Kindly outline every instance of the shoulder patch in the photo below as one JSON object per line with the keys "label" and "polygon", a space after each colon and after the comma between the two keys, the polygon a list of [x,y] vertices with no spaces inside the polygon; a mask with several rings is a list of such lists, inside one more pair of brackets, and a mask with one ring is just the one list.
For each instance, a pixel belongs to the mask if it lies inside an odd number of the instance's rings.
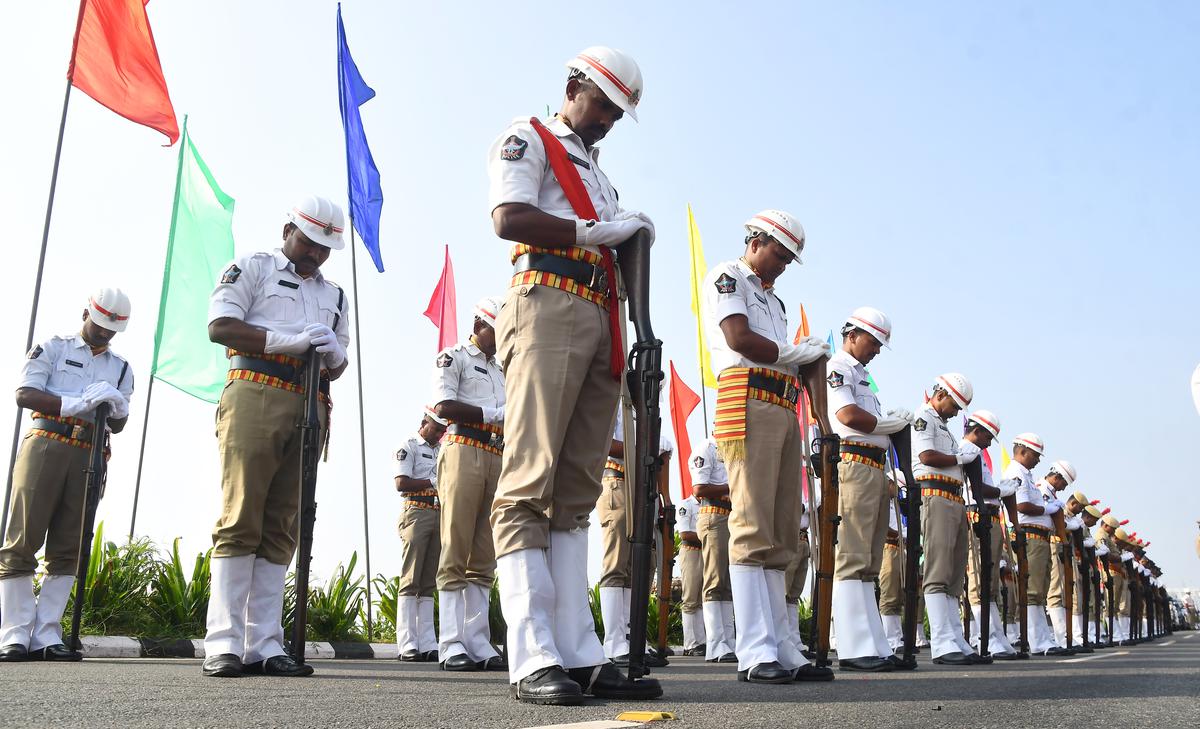
{"label": "shoulder patch", "polygon": [[715,282],[715,286],[719,294],[728,294],[736,292],[736,280],[728,274],[726,273],[720,276]]}
{"label": "shoulder patch", "polygon": [[231,264],[225,271],[222,276],[220,282],[222,284],[234,284],[243,272],[236,264]]}
{"label": "shoulder patch", "polygon": [[448,368],[452,364],[453,360],[451,356],[447,353],[443,353],[437,358],[436,363],[437,367],[442,368]]}
{"label": "shoulder patch", "polygon": [[34,359],[38,359],[44,351],[42,346],[39,344],[29,351],[28,355],[28,359],[32,360]]}
{"label": "shoulder patch", "polygon": [[914,430],[921,432],[925,431],[927,427],[928,423],[924,418],[918,418],[913,425]]}
{"label": "shoulder patch", "polygon": [[501,159],[505,161],[516,161],[522,159],[528,147],[528,142],[515,135],[510,135],[505,141],[502,146],[500,152]]}
{"label": "shoulder patch", "polygon": [[678,510],[679,515],[685,517],[687,516],[687,511],[686,507],[681,506]]}
{"label": "shoulder patch", "polygon": [[401,449],[396,452],[396,459],[399,461],[404,461],[407,459],[408,453],[406,449]]}
{"label": "shoulder patch", "polygon": [[841,387],[845,384],[843,375],[837,371],[833,371],[827,376],[827,381],[830,386],[835,389]]}
{"label": "shoulder patch", "polygon": [[692,462],[693,466],[697,468],[703,468],[705,463],[703,456],[698,455],[692,458]]}

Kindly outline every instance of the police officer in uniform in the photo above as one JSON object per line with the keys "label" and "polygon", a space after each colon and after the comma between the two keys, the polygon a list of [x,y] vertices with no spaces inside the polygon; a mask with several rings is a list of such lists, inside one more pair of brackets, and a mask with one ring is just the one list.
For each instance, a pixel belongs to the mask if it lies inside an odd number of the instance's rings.
{"label": "police officer in uniform", "polygon": [[739,259],[718,264],[707,275],[704,284],[703,322],[711,347],[714,370],[718,372],[718,404],[714,435],[730,478],[730,578],[737,619],[736,651],[740,681],[780,684],[796,680],[832,680],[830,669],[812,665],[791,640],[786,604],[786,569],[796,554],[801,512],[800,498],[801,436],[796,414],[798,394],[798,367],[829,355],[829,346],[822,338],[810,337],[791,345],[784,305],[775,292],[775,283],[789,264],[798,260],[805,241],[803,228],[794,217],[780,210],[766,210],[746,220],[745,254]]}
{"label": "police officer in uniform", "polygon": [[395,487],[403,496],[405,504],[398,528],[402,543],[402,570],[399,578],[396,623],[399,661],[424,662],[438,660],[438,644],[434,624],[434,590],[441,552],[441,506],[438,493],[438,465],[441,440],[449,423],[428,407],[418,429],[395,453],[397,471]]}
{"label": "police officer in uniform", "polygon": [[[302,434],[296,426],[305,414],[305,357],[314,346],[322,357],[321,400],[328,406],[328,382],[341,376],[347,365],[349,312],[342,289],[319,272],[331,250],[343,249],[344,212],[328,199],[308,195],[294,206],[282,231],[283,247],[240,257],[227,266],[209,301],[209,339],[224,346],[230,359],[229,376],[217,410],[217,430],[222,472],[222,511],[213,531],[211,586],[203,674],[228,678],[248,673],[284,676],[308,676],[314,670],[284,653],[282,615],[285,574],[297,546]],[[327,408],[319,408],[322,430],[328,422]]]}
{"label": "police officer in uniform", "polygon": [[785,572],[785,598],[789,632],[792,642],[803,655],[811,658],[810,652],[800,631],[799,612],[799,603],[803,596],[811,554],[809,539],[809,514],[803,503],[801,503],[802,512],[800,522],[800,530],[798,534],[797,553]]}
{"label": "police officer in uniform", "polygon": [[890,435],[908,427],[913,417],[907,410],[895,409],[885,415],[870,385],[866,367],[885,346],[890,348],[891,321],[884,313],[871,307],[859,307],[843,322],[842,347],[829,361],[827,383],[829,419],[841,439],[838,469],[839,523],[832,597],[833,619],[837,629],[839,670],[889,672],[902,663],[890,648],[875,597],[875,579],[880,572],[892,501],[884,470]]}
{"label": "police officer in uniform", "polygon": [[648,216],[620,207],[615,189],[599,166],[597,144],[625,114],[635,118],[642,91],[642,74],[630,55],[597,45],[572,58],[561,112],[552,120],[518,119],[497,138],[489,153],[489,208],[497,236],[515,243],[511,255],[515,273],[497,324],[498,354],[506,375],[506,448],[492,516],[502,607],[508,626],[509,675],[515,699],[532,703],[579,704],[584,694],[613,699],[643,699],[662,694],[653,679],[631,682],[607,660],[596,634],[588,600],[586,565],[588,519],[601,493],[600,477],[615,418],[624,366],[613,251],[641,229],[654,230]]}
{"label": "police officer in uniform", "polygon": [[684,644],[683,656],[706,656],[706,633],[701,611],[704,580],[704,571],[702,555],[702,543],[697,531],[697,521],[700,507],[694,492],[678,504],[676,519],[676,529],[680,538],[680,551],[678,558],[681,587],[681,601],[680,605]]}
{"label": "police officer in uniform", "polygon": [[490,523],[491,506],[500,472],[503,443],[504,376],[495,358],[496,344],[494,326],[502,301],[487,297],[475,305],[473,331],[469,339],[439,353],[435,364],[432,402],[437,415],[450,423],[438,460],[437,485],[442,514],[440,530],[440,561],[437,572],[440,620],[439,658],[444,671],[508,670],[490,641],[489,604],[495,569],[495,554]]}
{"label": "police officer in uniform", "polygon": [[[85,497],[86,471],[90,454],[96,406],[107,402],[112,409],[107,425],[111,433],[121,432],[127,421],[134,382],[128,362],[109,348],[112,337],[126,329],[130,313],[129,298],[118,288],[102,288],[89,298],[78,334],[53,337],[30,350],[16,392],[17,405],[31,412],[32,424],[24,438],[13,469],[12,506],[4,545],[0,552],[0,661],[44,660],[77,662],[83,655],[62,643],[61,620],[74,585]],[[35,555],[45,543],[46,573],[38,597],[34,597],[34,572],[38,564]]]}
{"label": "police officer in uniform", "polygon": [[[1066,641],[1067,619],[1063,597],[1065,588],[1062,558],[1074,550],[1065,551],[1065,547],[1056,533],[1051,533],[1050,583],[1047,594],[1047,609],[1051,622],[1055,642],[1061,648],[1066,649]],[[1058,495],[1074,482],[1076,477],[1075,469],[1068,461],[1058,460],[1053,463],[1046,477],[1038,483],[1039,487],[1061,504],[1068,532],[1072,529],[1075,522]],[[1078,568],[1073,572],[1078,580]],[[1078,651],[1073,649],[1067,652],[1073,653]]]}
{"label": "police officer in uniform", "polygon": [[896,501],[898,489],[906,487],[906,479],[902,472],[893,468],[887,474],[889,481],[889,519],[878,580],[879,590],[878,608],[888,643],[893,652],[901,648],[903,644],[902,612],[903,608],[903,563],[904,531],[899,519]]}
{"label": "police officer in uniform", "polygon": [[734,606],[729,577],[729,518],[732,508],[729,496],[729,484],[728,473],[717,449],[715,439],[709,437],[690,459],[689,467],[695,495],[701,503],[697,526],[703,554],[703,591],[702,610],[706,640],[706,661],[711,662],[736,663],[734,651]]}
{"label": "police officer in uniform", "polygon": [[963,466],[979,456],[981,448],[968,440],[960,444],[950,432],[947,422],[970,404],[974,394],[971,384],[961,373],[947,373],[936,378],[930,399],[917,410],[912,430],[913,474],[918,483],[922,503],[921,524],[924,552],[924,570],[923,591],[930,628],[931,653],[934,663],[957,665],[990,663],[992,659],[978,656],[962,634],[957,596],[961,594],[966,574],[969,532],[965,512]]}

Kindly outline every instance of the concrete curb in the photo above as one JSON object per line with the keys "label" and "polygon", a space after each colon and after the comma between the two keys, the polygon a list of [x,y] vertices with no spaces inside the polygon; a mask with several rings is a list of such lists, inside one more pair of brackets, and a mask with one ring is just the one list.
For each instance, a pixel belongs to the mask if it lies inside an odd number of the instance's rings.
{"label": "concrete curb", "polygon": [[[205,654],[203,640],[137,638],[122,636],[80,636],[84,658],[204,658]],[[345,659],[353,660],[376,659],[397,659],[399,652],[395,644],[344,642],[307,642],[305,656],[307,660],[322,660]]]}

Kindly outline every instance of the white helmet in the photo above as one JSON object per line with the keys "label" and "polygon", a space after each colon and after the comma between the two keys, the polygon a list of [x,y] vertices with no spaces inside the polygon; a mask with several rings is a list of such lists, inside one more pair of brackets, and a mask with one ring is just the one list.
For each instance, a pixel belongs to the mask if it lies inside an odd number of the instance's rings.
{"label": "white helmet", "polygon": [[970,403],[973,398],[973,387],[967,378],[960,373],[952,372],[937,376],[933,387],[946,391],[958,406],[965,409]]}
{"label": "white helmet", "polygon": [[980,409],[975,411],[969,415],[965,421],[969,424],[973,422],[978,424],[983,427],[995,437],[998,438],[1001,426],[1000,419],[995,414],[990,411]]}
{"label": "white helmet", "polygon": [[326,198],[313,195],[309,195],[301,199],[288,214],[288,218],[313,243],[335,250],[344,249],[343,231],[345,226],[343,209]]}
{"label": "white helmet", "polygon": [[116,332],[122,332],[126,329],[131,310],[129,298],[123,291],[117,288],[101,288],[89,298],[88,307],[89,319],[97,325],[105,329]]}
{"label": "white helmet", "polygon": [[1026,447],[1034,451],[1040,455],[1044,455],[1044,443],[1040,437],[1033,433],[1028,432],[1017,435],[1012,442],[1014,447],[1018,445]]}
{"label": "white helmet", "polygon": [[439,425],[444,426],[448,426],[449,422],[448,420],[438,415],[432,406],[426,406],[424,409],[424,414],[426,418]]}
{"label": "white helmet", "polygon": [[591,46],[566,62],[567,67],[580,72],[599,87],[609,99],[637,122],[636,107],[641,99],[643,88],[642,74],[637,64],[632,57],[622,51],[603,46]]}
{"label": "white helmet", "polygon": [[872,307],[860,307],[855,309],[845,322],[846,325],[861,329],[869,333],[882,345],[890,349],[890,338],[892,326],[889,318],[882,312]]}
{"label": "white helmet", "polygon": [[1072,484],[1076,480],[1077,476],[1076,470],[1070,462],[1065,460],[1057,460],[1051,466],[1050,473],[1057,473],[1065,480],[1068,485]]}
{"label": "white helmet", "polygon": [[474,316],[478,318],[490,327],[495,328],[496,324],[496,320],[503,306],[503,301],[496,297],[485,297],[476,303],[473,309]]}
{"label": "white helmet", "polygon": [[802,263],[800,256],[804,248],[805,242],[805,232],[800,223],[791,215],[779,210],[769,209],[756,214],[743,224],[749,233],[762,232],[775,239],[793,254],[797,263]]}

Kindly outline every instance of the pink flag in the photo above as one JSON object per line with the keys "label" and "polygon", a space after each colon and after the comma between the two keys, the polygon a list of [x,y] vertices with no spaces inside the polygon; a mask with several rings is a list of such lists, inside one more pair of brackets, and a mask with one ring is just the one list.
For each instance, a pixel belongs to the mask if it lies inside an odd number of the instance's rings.
{"label": "pink flag", "polygon": [[457,329],[456,295],[453,268],[447,244],[445,248],[445,257],[443,271],[424,314],[428,318],[439,328],[439,334],[437,350],[440,351],[456,343],[458,338]]}
{"label": "pink flag", "polygon": [[671,375],[670,394],[670,406],[672,426],[679,455],[678,464],[680,472],[682,498],[687,499],[692,493],[692,484],[688,466],[691,456],[691,446],[686,424],[688,417],[700,402],[700,397],[685,384],[677,373],[671,360],[669,367]]}

